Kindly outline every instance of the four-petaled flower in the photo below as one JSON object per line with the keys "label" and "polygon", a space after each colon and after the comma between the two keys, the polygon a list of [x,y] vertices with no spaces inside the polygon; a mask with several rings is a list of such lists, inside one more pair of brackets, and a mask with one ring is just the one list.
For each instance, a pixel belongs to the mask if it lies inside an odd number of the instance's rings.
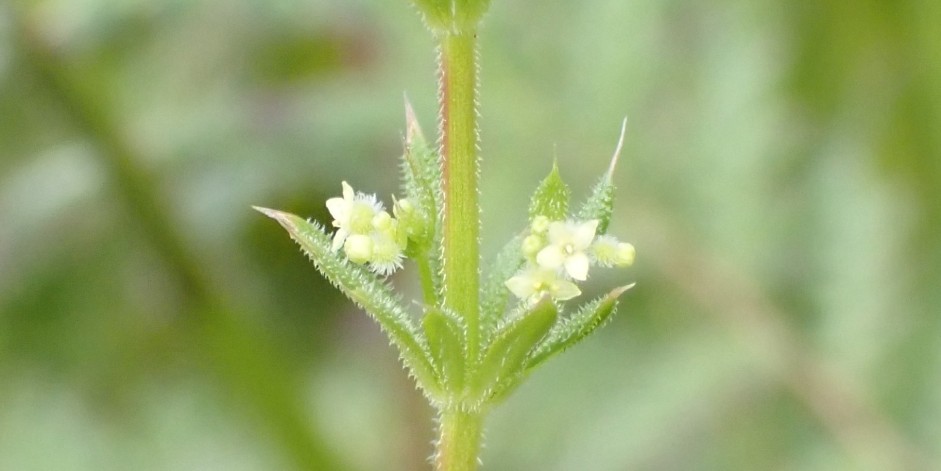
{"label": "four-petaled flower", "polygon": [[326,201],[326,205],[330,213],[334,218],[332,225],[337,228],[333,241],[332,249],[335,251],[342,247],[346,238],[352,234],[368,234],[371,228],[373,218],[379,213],[384,211],[382,204],[376,200],[375,195],[367,195],[363,193],[355,193],[352,187],[344,180],[342,186],[342,197],[331,198]]}
{"label": "four-petaled flower", "polygon": [[581,294],[580,289],[572,282],[567,280],[560,276],[557,270],[547,269],[537,266],[530,266],[505,282],[505,286],[515,295],[519,298],[530,302],[539,301],[545,294],[562,301],[571,299]]}
{"label": "four-petaled flower", "polygon": [[541,215],[535,217],[531,223],[529,233],[522,241],[521,250],[527,264],[504,284],[515,295],[525,301],[531,303],[546,295],[560,301],[568,300],[581,293],[573,281],[583,281],[587,279],[589,269],[592,263],[607,267],[632,265],[634,258],[634,246],[620,241],[609,235],[596,235],[600,220],[574,221],[552,221]]}
{"label": "four-petaled flower", "polygon": [[551,270],[564,269],[568,276],[575,280],[584,281],[587,277],[590,261],[586,251],[591,247],[599,221],[591,220],[578,223],[569,221],[563,222],[559,221],[549,223],[547,231],[548,245],[540,250],[536,257],[536,262],[540,267]]}

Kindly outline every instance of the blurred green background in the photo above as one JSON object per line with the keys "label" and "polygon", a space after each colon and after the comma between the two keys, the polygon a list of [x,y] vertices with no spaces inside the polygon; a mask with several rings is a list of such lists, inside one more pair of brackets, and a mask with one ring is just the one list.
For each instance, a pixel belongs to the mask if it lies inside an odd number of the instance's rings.
{"label": "blurred green background", "polygon": [[[623,115],[630,120],[612,232],[638,247],[638,263],[629,270],[597,272],[585,288],[589,295],[636,280],[615,321],[590,341],[552,362],[491,416],[483,461],[491,470],[941,470],[941,3],[935,0],[579,1],[495,0],[482,32],[483,246],[488,257],[524,223],[528,196],[555,158],[579,198],[607,166]],[[323,200],[339,193],[341,179],[390,201],[404,126],[403,91],[413,103],[429,135],[435,126],[434,44],[405,0],[62,0],[7,2],[0,3],[0,470],[428,470],[433,414],[405,376],[377,327],[327,286],[276,224],[249,209],[253,203],[327,220]],[[405,270],[393,281],[415,294],[414,272]]]}

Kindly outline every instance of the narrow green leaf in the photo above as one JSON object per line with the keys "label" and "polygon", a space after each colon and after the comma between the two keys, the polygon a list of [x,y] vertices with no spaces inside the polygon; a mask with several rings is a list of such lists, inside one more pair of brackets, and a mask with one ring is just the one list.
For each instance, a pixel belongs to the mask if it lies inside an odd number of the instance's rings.
{"label": "narrow green leaf", "polygon": [[608,294],[588,303],[572,316],[564,319],[554,326],[541,344],[526,361],[526,369],[531,370],[549,358],[571,347],[605,324],[615,314],[618,297],[632,287],[633,284],[614,289]]}
{"label": "narrow green leaf", "polygon": [[441,168],[437,151],[425,140],[411,104],[406,100],[406,127],[405,149],[403,154],[401,167],[404,193],[417,206],[419,214],[425,222],[425,232],[417,236],[414,244],[410,244],[408,255],[417,258],[427,259],[431,281],[438,299],[442,299],[442,281],[441,239],[442,229],[439,215],[442,214],[443,195],[441,187]]}
{"label": "narrow green leaf", "polygon": [[531,309],[515,319],[503,325],[497,332],[485,352],[474,378],[472,393],[486,402],[494,393],[506,388],[525,372],[526,360],[533,349],[547,334],[554,324],[558,316],[557,307],[548,299],[544,299]]}
{"label": "narrow green leaf", "polygon": [[317,268],[327,279],[376,320],[399,351],[401,359],[419,385],[432,397],[439,397],[443,388],[437,382],[424,338],[411,319],[400,301],[389,287],[364,268],[353,264],[340,254],[331,250],[331,240],[319,224],[307,221],[293,214],[267,208],[253,207],[258,211],[274,219],[286,229],[291,237],[309,257]]}
{"label": "narrow green leaf", "polygon": [[481,287],[480,299],[481,303],[480,317],[481,339],[482,344],[486,345],[494,331],[506,312],[509,292],[504,283],[519,270],[524,261],[521,246],[523,236],[517,235],[510,240],[499,252],[488,270],[488,274]]}
{"label": "narrow green leaf", "polygon": [[568,206],[571,193],[569,188],[560,177],[557,164],[553,161],[553,167],[549,174],[540,184],[537,188],[531,200],[530,209],[530,219],[531,221],[538,216],[545,216],[550,220],[557,221],[566,219],[568,211]]}
{"label": "narrow green leaf", "polygon": [[429,346],[432,359],[439,376],[439,382],[444,385],[445,389],[452,394],[459,395],[463,389],[465,373],[464,362],[465,351],[464,344],[464,330],[456,316],[446,314],[433,308],[423,318],[422,323]]}
{"label": "narrow green leaf", "polygon": [[581,220],[590,220],[595,219],[599,220],[599,224],[597,228],[597,234],[601,235],[606,233],[611,217],[613,210],[615,186],[613,184],[613,175],[623,147],[624,138],[626,133],[626,118],[622,123],[621,132],[618,143],[607,172],[598,182],[594,187],[589,197],[582,205],[576,214],[576,219]]}

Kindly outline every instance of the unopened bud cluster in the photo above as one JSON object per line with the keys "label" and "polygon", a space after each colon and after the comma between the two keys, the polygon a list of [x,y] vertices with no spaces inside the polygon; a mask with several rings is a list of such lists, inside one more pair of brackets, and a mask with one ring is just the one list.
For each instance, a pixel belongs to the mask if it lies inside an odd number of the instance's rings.
{"label": "unopened bud cluster", "polygon": [[417,215],[413,206],[407,199],[396,200],[393,209],[394,217],[387,212],[375,196],[355,191],[345,180],[342,184],[342,197],[328,198],[326,205],[334,220],[331,224],[338,229],[334,235],[332,248],[335,252],[342,247],[349,260],[357,264],[368,264],[372,271],[381,275],[388,275],[401,267],[409,235],[420,231],[421,217]]}
{"label": "unopened bud cluster", "polygon": [[624,267],[632,264],[635,257],[635,249],[631,244],[619,241],[614,237],[606,235],[596,236],[599,220],[577,221],[550,221],[546,216],[536,216],[531,223],[529,233],[522,241],[522,253],[526,260],[524,268],[505,283],[508,289],[519,298],[529,302],[537,301],[546,295],[561,301],[572,299],[582,293],[574,282],[587,280],[590,265],[594,264],[609,267],[615,266]]}

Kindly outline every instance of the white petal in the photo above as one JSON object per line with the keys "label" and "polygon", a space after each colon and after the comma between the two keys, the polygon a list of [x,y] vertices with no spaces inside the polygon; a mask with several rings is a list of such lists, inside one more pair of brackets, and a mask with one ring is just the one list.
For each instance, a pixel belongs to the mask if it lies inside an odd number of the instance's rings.
{"label": "white petal", "polygon": [[334,236],[332,246],[332,250],[335,251],[339,249],[343,245],[345,240],[350,233],[345,229],[341,228],[337,230]]}
{"label": "white petal", "polygon": [[565,270],[574,280],[584,281],[587,277],[589,266],[589,258],[583,253],[579,252],[568,257],[565,261]]}
{"label": "white petal", "polygon": [[505,282],[505,286],[516,296],[521,299],[529,298],[534,292],[534,280],[525,274],[521,274],[512,277]]}
{"label": "white petal", "polygon": [[564,244],[571,236],[571,231],[566,223],[557,221],[549,224],[548,231],[548,238],[551,244]]}
{"label": "white petal", "polygon": [[588,248],[591,244],[595,236],[599,220],[591,220],[577,225],[574,229],[573,240],[576,250],[583,250]]}
{"label": "white petal", "polygon": [[344,224],[349,215],[351,203],[342,198],[336,197],[326,200],[326,206],[330,213],[339,224]]}
{"label": "white petal", "polygon": [[538,265],[543,268],[552,270],[557,269],[562,266],[565,260],[565,256],[561,248],[555,245],[549,245],[538,252],[536,259]]}
{"label": "white petal", "polygon": [[553,287],[553,297],[561,301],[569,300],[581,294],[580,290],[574,283],[559,279]]}
{"label": "white petal", "polygon": [[353,189],[346,181],[342,181],[341,185],[343,189],[342,192],[343,198],[349,201],[353,200],[355,194]]}

